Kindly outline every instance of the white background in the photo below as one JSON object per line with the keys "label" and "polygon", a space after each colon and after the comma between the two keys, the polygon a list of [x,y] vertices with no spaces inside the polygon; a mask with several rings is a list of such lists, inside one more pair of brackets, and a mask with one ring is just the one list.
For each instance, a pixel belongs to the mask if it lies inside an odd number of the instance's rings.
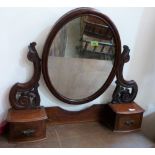
{"label": "white background", "polygon": [[[27,47],[30,42],[35,41],[37,42],[37,49],[41,58],[43,46],[47,36],[52,26],[56,21],[60,17],[66,12],[74,8],[65,8],[56,7],[54,8],[1,8],[0,11],[1,28],[0,29],[0,42],[3,43],[0,47],[0,55],[1,59],[0,63],[0,69],[2,72],[0,80],[1,80],[0,99],[1,99],[0,106],[0,115],[5,118],[5,114],[7,109],[9,105],[8,96],[9,90],[14,83],[19,82],[24,82],[28,81],[31,77],[33,73],[33,67],[31,63],[27,59]],[[131,56],[134,51],[135,43],[138,31],[138,27],[144,10],[143,8],[95,8],[109,16],[116,25],[120,34],[122,40],[122,44],[127,44],[131,49]],[[39,91],[41,96],[41,105],[48,106],[60,106],[68,110],[79,110],[91,105],[92,104],[98,104],[103,102],[100,98],[92,102],[85,105],[79,106],[73,106],[62,103],[54,97],[51,94],[46,87],[43,78],[41,78],[40,83]],[[111,100],[112,91],[105,97],[107,101]],[[126,65],[125,74],[127,74],[129,65]]]}
{"label": "white background", "polygon": [[[57,19],[71,8],[60,8],[0,8],[0,40],[1,44],[0,49],[0,69],[1,73],[0,80],[0,122],[5,119],[7,110],[9,106],[8,96],[9,90],[14,83],[19,82],[25,82],[30,79],[33,72],[31,63],[26,59],[27,49],[27,45],[32,41],[36,41],[38,44],[37,49],[41,57],[42,52],[42,48],[46,37],[51,27]],[[125,70],[125,75],[126,79],[134,79],[138,83],[139,89],[138,95],[135,101],[140,105],[146,110],[145,115],[144,121],[143,130],[148,132],[153,131],[155,129],[153,125],[155,121],[154,113],[155,111],[155,94],[154,96],[155,85],[154,81],[155,77],[155,53],[154,55],[155,49],[155,28],[155,8],[96,8],[105,14],[106,14],[113,20],[119,31],[122,40],[122,44],[128,44],[131,50],[131,61],[126,65]],[[39,84],[42,85],[39,90],[42,99],[41,104],[47,106],[53,106],[57,105],[70,110],[78,110],[84,107],[76,107],[72,108],[61,103],[51,95],[45,87],[42,78]],[[18,5],[18,3],[14,3],[13,5]],[[144,6],[148,5],[147,1]],[[122,2],[118,4],[122,5]],[[104,6],[103,2],[101,6]],[[139,3],[139,7],[140,5],[143,3]],[[33,4],[35,5],[35,1]]]}

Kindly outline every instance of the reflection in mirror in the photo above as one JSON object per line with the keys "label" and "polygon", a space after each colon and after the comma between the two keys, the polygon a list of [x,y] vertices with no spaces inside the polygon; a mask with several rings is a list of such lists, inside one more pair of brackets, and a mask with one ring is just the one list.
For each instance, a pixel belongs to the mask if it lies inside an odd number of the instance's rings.
{"label": "reflection in mirror", "polygon": [[107,79],[112,69],[115,56],[115,44],[112,32],[110,28],[106,23],[95,16],[89,16],[82,16],[75,19],[69,22],[61,28],[55,37],[53,41],[49,52],[48,63],[48,72],[51,82],[56,90],[62,95],[68,98],[73,99],[82,99],[88,97],[93,94],[100,89]]}

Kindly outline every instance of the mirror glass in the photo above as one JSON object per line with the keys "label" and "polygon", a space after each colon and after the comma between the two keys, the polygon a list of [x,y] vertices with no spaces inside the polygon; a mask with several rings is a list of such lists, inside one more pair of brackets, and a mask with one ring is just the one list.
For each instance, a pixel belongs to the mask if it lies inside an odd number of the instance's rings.
{"label": "mirror glass", "polygon": [[54,88],[62,95],[67,98],[74,99],[81,99],[86,98],[92,95],[101,88],[106,81],[112,69],[115,58],[115,46],[114,37],[110,27],[104,21],[97,17],[92,15],[85,15],[72,20],[65,25],[59,30],[54,39],[51,45],[50,50],[48,56],[48,73],[51,82]]}

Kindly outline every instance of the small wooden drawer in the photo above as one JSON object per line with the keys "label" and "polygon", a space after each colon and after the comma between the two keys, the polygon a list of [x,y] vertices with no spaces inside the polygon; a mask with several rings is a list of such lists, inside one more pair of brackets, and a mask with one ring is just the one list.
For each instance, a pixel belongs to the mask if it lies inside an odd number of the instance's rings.
{"label": "small wooden drawer", "polygon": [[15,110],[11,109],[8,114],[9,130],[9,141],[12,142],[17,142],[34,141],[44,139],[46,138],[46,123],[45,121],[47,117],[44,109],[23,110]]}
{"label": "small wooden drawer", "polygon": [[29,122],[21,123],[10,123],[9,126],[10,130],[9,139],[10,143],[12,141],[18,142],[27,141],[33,141],[42,139],[46,138],[46,127],[45,127],[46,125],[44,120],[42,121]]}
{"label": "small wooden drawer", "polygon": [[119,115],[115,117],[117,117],[116,119],[115,130],[122,131],[128,131],[138,129],[141,127],[142,114],[132,114],[130,115]]}
{"label": "small wooden drawer", "polygon": [[137,130],[141,128],[141,126],[143,115],[144,110],[139,106],[135,103],[129,103],[124,104],[108,104],[105,109],[104,112],[103,118],[105,125],[108,125],[108,127],[111,127],[113,131],[132,131]]}

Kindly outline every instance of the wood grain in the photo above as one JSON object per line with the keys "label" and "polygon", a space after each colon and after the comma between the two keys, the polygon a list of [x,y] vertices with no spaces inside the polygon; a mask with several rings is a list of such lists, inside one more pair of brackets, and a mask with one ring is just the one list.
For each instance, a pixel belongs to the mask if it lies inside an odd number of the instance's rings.
{"label": "wood grain", "polygon": [[75,112],[67,111],[58,107],[52,107],[46,108],[46,112],[48,117],[48,121],[54,124],[58,124],[73,123],[85,122],[94,121],[99,121],[101,119],[101,115],[104,107],[105,105],[103,104],[101,105],[94,105],[91,107],[87,109],[80,111]]}
{"label": "wood grain", "polygon": [[7,117],[7,121],[10,122],[27,122],[36,121],[43,120],[47,119],[47,116],[44,108],[39,108],[37,109],[33,109],[21,110],[9,109]]}
{"label": "wood grain", "polygon": [[[105,125],[110,128],[114,131],[121,132],[128,132],[138,130],[142,127],[141,126],[143,115],[144,110],[139,106],[136,103],[132,102],[133,103],[119,104],[107,104],[105,108],[104,108],[102,120]],[[135,109],[135,111],[129,111],[130,107],[131,109]]]}

